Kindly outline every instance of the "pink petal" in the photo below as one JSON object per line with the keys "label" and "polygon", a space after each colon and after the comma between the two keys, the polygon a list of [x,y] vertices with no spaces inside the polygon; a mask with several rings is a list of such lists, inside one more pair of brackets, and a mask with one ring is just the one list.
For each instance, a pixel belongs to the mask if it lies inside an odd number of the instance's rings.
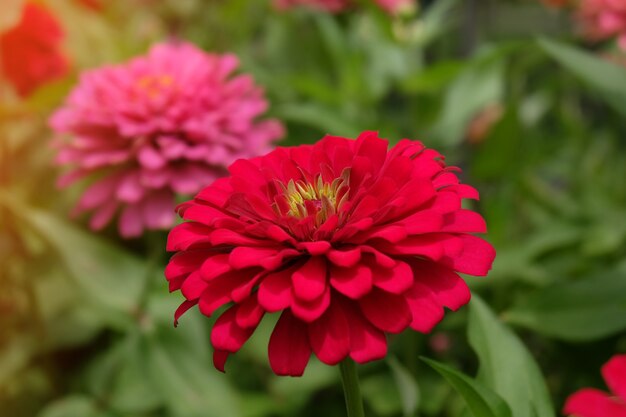
{"label": "pink petal", "polygon": [[306,325],[297,319],[286,309],[279,319],[270,338],[268,349],[269,360],[271,367],[275,374],[282,376],[300,376],[303,374],[311,354],[307,329]]}
{"label": "pink petal", "polygon": [[175,220],[174,201],[174,196],[167,191],[155,193],[149,196],[142,202],[143,216],[144,217],[146,226],[151,229],[163,229],[171,227]]}
{"label": "pink petal", "polygon": [[122,211],[121,215],[119,219],[118,228],[121,235],[126,238],[136,237],[140,236],[143,230],[143,219],[141,213],[140,207],[135,205],[131,205],[125,207]]}
{"label": "pink petal", "polygon": [[110,200],[102,205],[95,211],[90,220],[90,228],[93,230],[99,230],[106,226],[110,221],[113,217],[119,206],[118,201],[114,200]]}

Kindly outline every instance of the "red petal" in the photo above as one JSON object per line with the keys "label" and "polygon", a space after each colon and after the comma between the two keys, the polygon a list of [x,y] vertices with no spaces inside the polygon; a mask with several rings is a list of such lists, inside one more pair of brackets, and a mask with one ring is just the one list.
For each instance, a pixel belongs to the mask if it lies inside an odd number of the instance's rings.
{"label": "red petal", "polygon": [[443,224],[443,217],[441,213],[433,210],[420,210],[401,220],[401,222],[409,235],[416,235],[440,231]]}
{"label": "red petal", "polygon": [[415,260],[411,262],[416,281],[425,285],[434,293],[439,304],[451,309],[456,310],[470,301],[471,295],[470,291],[465,281],[449,268],[424,260]]}
{"label": "red petal", "polygon": [[331,247],[330,243],[326,241],[316,241],[314,242],[299,242],[297,246],[298,250],[299,249],[305,250],[313,256],[325,254]]}
{"label": "red petal", "polygon": [[229,264],[234,268],[241,269],[253,266],[257,266],[261,265],[262,261],[267,258],[277,254],[279,250],[272,248],[242,247],[235,247],[231,252],[229,258]]}
{"label": "red petal", "polygon": [[236,321],[236,314],[240,306],[236,305],[227,310],[218,318],[213,327],[211,333],[211,343],[216,350],[221,350],[233,353],[238,351],[253,333],[256,327],[243,328],[238,325]]}
{"label": "red petal", "polygon": [[261,246],[265,244],[265,242],[257,239],[246,236],[231,230],[225,229],[217,229],[210,233],[210,240],[211,244],[215,246],[219,245],[236,246]]}
{"label": "red petal", "polygon": [[165,269],[165,277],[169,280],[184,276],[199,268],[210,253],[209,251],[192,251],[176,253],[170,260]]}
{"label": "red petal", "polygon": [[261,320],[265,312],[261,307],[258,302],[255,296],[250,297],[240,304],[235,317],[237,325],[242,328],[256,328]]}
{"label": "red petal", "polygon": [[192,301],[186,300],[179,306],[175,312],[174,317],[174,327],[178,326],[178,322],[180,317],[187,311],[198,303],[197,301]]}
{"label": "red petal", "polygon": [[444,318],[444,311],[432,291],[426,286],[416,282],[411,289],[405,294],[406,300],[412,315],[412,320],[410,327],[415,330],[424,333],[428,333]]}
{"label": "red petal", "polygon": [[190,223],[183,223],[173,228],[168,236],[166,250],[171,252],[174,251],[185,251],[189,249],[194,245],[209,244],[209,232],[212,230],[208,227],[199,223],[188,222]]}
{"label": "red petal", "polygon": [[230,272],[232,268],[229,263],[229,254],[218,254],[207,258],[201,267],[202,276],[205,280],[209,281],[226,273]]}
{"label": "red petal", "polygon": [[284,309],[290,306],[292,302],[291,287],[291,276],[293,269],[289,269],[278,272],[269,274],[262,280],[259,286],[258,297],[259,304],[268,312],[276,312]]}
{"label": "red petal", "polygon": [[275,374],[283,376],[302,376],[311,355],[311,349],[306,325],[294,317],[289,310],[285,310],[282,314],[278,321],[270,338],[268,349],[269,359],[270,365]]}
{"label": "red petal", "polygon": [[459,211],[448,213],[444,216],[444,223],[441,229],[442,232],[461,233],[486,233],[487,229],[486,224],[483,218],[480,214],[470,210],[459,210]]}
{"label": "red petal", "polygon": [[342,268],[334,266],[330,268],[330,283],[336,290],[350,298],[357,299],[362,297],[371,291],[373,278],[372,277],[372,272],[366,265],[359,265],[349,268]]}
{"label": "red petal", "polygon": [[181,289],[182,294],[189,300],[197,300],[206,289],[209,284],[205,281],[204,281],[199,271],[195,271],[188,276],[183,283]]}
{"label": "red petal", "polygon": [[610,395],[595,389],[584,389],[575,393],[568,398],[563,409],[563,413],[567,415],[574,415],[582,417],[626,417],[626,404],[618,402],[610,397]]}
{"label": "red petal", "polygon": [[361,312],[356,308],[346,303],[341,304],[349,323],[350,347],[350,357],[358,363],[363,363],[384,358],[387,353],[387,345],[385,333],[376,328],[364,318]]}
{"label": "red petal", "polygon": [[222,372],[225,372],[225,364],[228,357],[230,353],[226,351],[214,350],[213,355],[213,361],[214,367],[218,370]]}
{"label": "red petal", "polygon": [[200,297],[199,303],[200,312],[210,318],[214,311],[232,300],[231,293],[234,289],[248,281],[250,278],[249,271],[237,271],[226,274],[209,282],[208,283],[207,287]]}
{"label": "red petal", "polygon": [[491,267],[496,254],[495,250],[487,241],[471,235],[458,235],[458,237],[463,243],[463,250],[458,256],[452,257],[448,257],[442,260],[453,269],[459,272],[477,276],[486,276]]}
{"label": "red petal", "polygon": [[451,235],[439,234],[430,234],[426,235],[413,236],[394,244],[386,242],[382,242],[376,245],[378,249],[388,254],[401,255],[406,255],[423,256],[431,259],[435,261],[441,259],[444,254],[444,245],[446,240],[455,237]]}
{"label": "red petal", "polygon": [[318,319],[326,310],[330,306],[331,294],[329,286],[326,286],[323,295],[316,300],[309,302],[302,301],[297,298],[292,299],[291,309],[294,315],[298,318],[306,322],[311,322]]}
{"label": "red petal", "polygon": [[306,301],[312,301],[318,299],[324,292],[326,288],[327,273],[326,260],[320,257],[312,257],[302,266],[295,271],[292,276],[294,295],[301,300]]}
{"label": "red petal", "polygon": [[358,246],[357,248],[345,250],[337,250],[331,249],[325,256],[334,264],[341,267],[351,267],[357,264],[361,257],[361,250]]}
{"label": "red petal", "polygon": [[408,327],[412,320],[412,315],[407,302],[404,297],[375,289],[369,294],[358,301],[364,316],[375,326],[381,330],[391,333],[399,333]]}
{"label": "red petal", "polygon": [[617,395],[626,403],[626,355],[616,355],[602,367],[602,374],[610,390]]}
{"label": "red petal", "polygon": [[323,362],[329,365],[335,365],[348,356],[350,349],[350,330],[348,322],[342,309],[337,307],[332,303],[324,314],[320,318],[309,325],[308,330],[309,338],[311,346],[317,357]]}
{"label": "red petal", "polygon": [[404,262],[398,261],[394,267],[390,269],[381,268],[377,268],[373,270],[374,285],[390,293],[397,294],[401,294],[413,285],[413,272],[410,266]]}

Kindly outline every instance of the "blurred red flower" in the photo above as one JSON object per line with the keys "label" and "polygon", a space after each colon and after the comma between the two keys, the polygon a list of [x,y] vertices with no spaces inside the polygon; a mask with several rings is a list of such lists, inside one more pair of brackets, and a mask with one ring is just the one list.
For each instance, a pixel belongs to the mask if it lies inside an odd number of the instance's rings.
{"label": "blurred red flower", "polygon": [[61,44],[64,37],[64,32],[59,22],[44,6],[38,3],[29,2],[24,6],[20,22],[14,27],[0,35],[0,70],[13,85],[20,96],[26,97],[42,85],[66,75],[69,69],[68,60],[61,50]]}
{"label": "blurred red flower", "polygon": [[563,413],[567,415],[575,415],[578,417],[626,417],[626,355],[616,355],[607,363],[602,368],[602,374],[608,386],[614,395],[609,394],[596,389],[589,388],[581,390],[573,394],[568,398],[564,407]]}
{"label": "blurred red flower", "polygon": [[348,356],[360,363],[384,358],[387,351],[386,333],[400,333],[408,327],[426,334],[444,317],[444,307],[456,310],[471,300],[469,288],[456,272],[482,276],[488,273],[496,253],[490,244],[469,233],[485,233],[486,225],[481,215],[461,207],[462,198],[478,199],[477,190],[458,181],[455,167],[446,166],[442,155],[406,138],[389,150],[387,141],[379,138],[375,132],[365,132],[355,140],[328,135],[316,144],[277,149],[264,156],[236,162],[229,167],[230,174],[202,190],[195,199],[179,206],[179,212],[186,222],[175,227],[169,235],[167,249],[176,252],[165,271],[172,292],[180,289],[186,300],[176,312],[175,319],[196,304],[204,315],[210,316],[223,306],[230,306],[215,322],[211,335],[215,366],[222,371],[228,354],[237,352],[252,334],[265,313],[282,312],[269,341],[269,361],[276,375],[302,375],[312,352],[324,363],[334,365]]}
{"label": "blurred red flower", "polygon": [[226,167],[239,158],[246,158],[266,153],[283,134],[283,125],[275,119],[260,119],[268,106],[263,90],[255,84],[251,76],[235,74],[239,60],[233,55],[208,54],[191,44],[183,42],[166,42],[154,46],[147,55],[134,58],[129,62],[84,72],[77,87],[70,94],[64,106],[55,112],[50,121],[52,128],[62,136],[69,135],[69,140],[59,140],[57,163],[72,166],[71,171],[60,179],[59,184],[65,186],[85,177],[96,178],[83,194],[76,207],[76,214],[92,210],[91,229],[102,229],[119,212],[118,230],[123,237],[137,237],[146,229],[162,229],[171,227],[175,219],[175,198],[177,194],[192,195],[226,172]]}

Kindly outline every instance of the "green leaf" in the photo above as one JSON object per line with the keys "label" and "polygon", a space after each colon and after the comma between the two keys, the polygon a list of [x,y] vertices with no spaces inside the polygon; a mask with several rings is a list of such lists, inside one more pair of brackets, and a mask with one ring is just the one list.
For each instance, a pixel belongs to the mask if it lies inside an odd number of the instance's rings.
{"label": "green leaf", "polygon": [[539,368],[533,357],[524,345],[512,331],[502,323],[498,319],[485,303],[479,297],[474,296],[470,304],[468,336],[470,344],[476,352],[480,360],[478,379],[497,393],[508,403],[511,408],[513,417],[555,417],[554,410],[546,384]]}
{"label": "green leaf", "polygon": [[102,307],[126,313],[132,312],[137,308],[147,277],[146,265],[123,249],[117,247],[93,234],[83,231],[72,224],[44,211],[26,206],[13,199],[7,198],[4,194],[0,194],[0,202],[10,209],[14,215],[30,227],[45,240],[56,253],[66,269],[91,301]]}
{"label": "green leaf", "polygon": [[[163,400],[171,415],[179,417],[240,417],[239,400],[234,389],[230,385],[226,377],[215,369],[211,362],[211,350],[208,345],[209,337],[203,322],[204,318],[197,314],[188,314],[177,328],[173,327],[171,314],[177,301],[170,295],[165,294],[161,296],[153,296],[148,305],[144,327],[145,336],[143,360],[147,378],[158,395]],[[167,311],[167,321],[163,321],[160,314]]]}
{"label": "green leaf", "polygon": [[508,322],[529,328],[546,335],[572,341],[589,341],[609,336],[626,330],[626,270],[622,269],[616,271],[606,272],[599,276],[594,276],[574,282],[563,282],[538,291],[506,313],[506,318]]}
{"label": "green leaf", "polygon": [[420,358],[443,376],[457,391],[462,396],[471,412],[474,417],[511,417],[511,411],[505,402],[498,395],[488,388],[473,379],[446,365],[430,359],[424,358]]}
{"label": "green leaf", "polygon": [[389,416],[400,415],[403,410],[402,400],[397,386],[391,375],[385,374],[374,374],[363,378],[360,384],[364,400],[369,408],[371,408],[377,415],[384,416]]}
{"label": "green leaf", "polygon": [[301,123],[318,129],[323,132],[352,137],[356,137],[360,131],[358,127],[341,117],[338,117],[337,111],[320,106],[312,103],[306,104],[298,104],[295,103],[283,106],[274,109],[277,116],[285,120]]}
{"label": "green leaf", "polygon": [[403,416],[407,417],[414,416],[418,407],[420,394],[418,386],[414,378],[408,370],[402,366],[398,360],[394,357],[390,357],[387,361],[392,371],[393,379],[394,379],[402,401]]}
{"label": "green leaf", "polygon": [[113,417],[110,413],[99,409],[95,401],[87,397],[74,395],[56,401],[48,405],[37,417]]}
{"label": "green leaf", "polygon": [[440,118],[432,129],[431,134],[448,145],[458,144],[464,137],[468,124],[479,111],[502,100],[504,89],[504,71],[505,67],[504,54],[508,50],[508,46],[487,50],[472,61],[460,74],[454,81],[446,93]]}
{"label": "green leaf", "polygon": [[542,38],[537,41],[542,49],[573,73],[582,79],[588,84],[602,93],[602,98],[619,111],[626,114],[626,69],[594,55],[571,46],[547,39]]}
{"label": "green leaf", "polygon": [[595,55],[562,43],[547,39],[542,38],[537,41],[542,49],[571,71],[591,85],[604,91],[611,91],[626,96],[626,70],[622,67],[610,62]]}

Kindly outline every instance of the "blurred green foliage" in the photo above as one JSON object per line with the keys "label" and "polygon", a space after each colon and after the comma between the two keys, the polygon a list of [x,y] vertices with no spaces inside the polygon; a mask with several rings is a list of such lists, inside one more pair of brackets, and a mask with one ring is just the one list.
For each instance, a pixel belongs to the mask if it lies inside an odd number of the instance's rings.
{"label": "blurred green foliage", "polygon": [[360,368],[368,416],[555,417],[566,395],[583,386],[602,386],[598,369],[613,353],[626,351],[626,69],[620,62],[619,52],[610,45],[586,45],[578,39],[566,16],[532,1],[424,1],[415,16],[391,18],[372,7],[337,16],[302,10],[279,14],[264,0],[146,0],[103,2],[102,11],[90,10],[73,0],[48,0],[68,30],[67,49],[77,70],[72,78],[47,86],[24,102],[3,93],[0,112],[0,417],[219,417],[344,416],[338,370],[313,361],[301,379],[276,378],[267,367],[266,348],[272,323],[264,323],[223,375],[212,369],[207,320],[195,311],[186,315],[176,330],[172,324],[178,297],[168,294],[163,274],[165,233],[153,233],[130,243],[117,238],[114,230],[94,235],[80,220],[71,222],[66,216],[79,190],[58,191],[54,185],[53,151],[44,120],[74,84],[79,70],[125,59],[143,52],[150,43],[172,36],[188,39],[209,50],[237,52],[247,70],[267,89],[272,113],[288,125],[287,145],[315,142],[325,133],[350,136],[371,128],[394,141],[404,137],[419,139],[446,154],[450,162],[464,168],[463,180],[478,187],[482,198],[476,207],[486,218],[499,257],[489,278],[467,278],[477,295],[469,307],[448,316],[432,335],[404,334],[391,338],[389,359]]}

